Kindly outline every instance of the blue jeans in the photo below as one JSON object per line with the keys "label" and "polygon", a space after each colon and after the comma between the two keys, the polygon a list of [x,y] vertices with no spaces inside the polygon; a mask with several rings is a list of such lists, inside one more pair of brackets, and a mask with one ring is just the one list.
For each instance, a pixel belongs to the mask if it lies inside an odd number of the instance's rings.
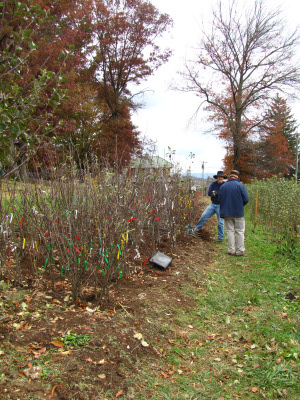
{"label": "blue jeans", "polygon": [[205,223],[205,222],[215,214],[217,215],[218,223],[218,239],[219,239],[223,240],[224,236],[224,219],[220,217],[220,205],[218,205],[211,203],[205,210],[202,214],[195,228],[196,229],[200,229]]}

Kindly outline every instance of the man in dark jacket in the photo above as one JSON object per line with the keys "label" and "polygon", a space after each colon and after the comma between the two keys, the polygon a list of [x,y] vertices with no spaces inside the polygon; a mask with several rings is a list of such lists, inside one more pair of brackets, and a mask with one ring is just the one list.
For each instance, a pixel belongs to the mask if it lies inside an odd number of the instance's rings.
{"label": "man in dark jacket", "polygon": [[211,196],[211,202],[209,206],[205,210],[202,214],[194,230],[193,235],[201,237],[201,229],[207,220],[215,214],[217,215],[218,223],[218,238],[217,242],[222,242],[224,235],[224,220],[220,216],[220,205],[218,195],[220,189],[224,182],[223,182],[226,177],[222,171],[218,171],[216,175],[212,176],[217,180],[212,183],[209,187],[208,191],[208,195]]}
{"label": "man in dark jacket", "polygon": [[249,197],[245,186],[239,182],[239,172],[233,169],[228,180],[221,188],[219,192],[220,210],[220,216],[224,218],[228,244],[228,254],[230,255],[243,256],[245,251],[244,238],[245,230],[244,207],[249,202]]}

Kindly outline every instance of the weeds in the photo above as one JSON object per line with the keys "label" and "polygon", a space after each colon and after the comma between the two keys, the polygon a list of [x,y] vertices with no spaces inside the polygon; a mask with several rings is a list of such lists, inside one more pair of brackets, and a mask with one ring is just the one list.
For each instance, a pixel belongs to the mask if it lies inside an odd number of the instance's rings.
{"label": "weeds", "polygon": [[86,345],[90,340],[90,335],[86,334],[77,334],[70,332],[69,332],[62,338],[62,342],[64,343],[66,349],[77,347],[80,347]]}

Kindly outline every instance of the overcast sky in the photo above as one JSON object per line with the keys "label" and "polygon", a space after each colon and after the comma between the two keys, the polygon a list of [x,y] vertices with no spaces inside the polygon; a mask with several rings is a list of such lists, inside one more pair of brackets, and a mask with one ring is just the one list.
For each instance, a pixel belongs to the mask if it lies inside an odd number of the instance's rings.
{"label": "overcast sky", "polygon": [[[161,12],[169,14],[174,24],[169,34],[165,35],[164,42],[172,49],[174,54],[168,63],[162,66],[148,81],[143,83],[140,88],[152,89],[143,97],[144,107],[133,115],[133,121],[142,134],[157,142],[158,156],[165,157],[169,147],[175,151],[174,162],[179,162],[184,171],[191,167],[192,172],[202,172],[201,167],[204,161],[205,171],[212,175],[223,166],[222,160],[225,154],[224,143],[219,140],[211,134],[205,133],[209,126],[206,120],[207,114],[203,112],[199,114],[197,119],[191,122],[200,100],[193,94],[178,92],[169,89],[171,83],[179,79],[177,73],[183,66],[183,60],[189,54],[199,41],[202,19],[208,23],[212,7],[217,0],[150,0]],[[299,0],[270,0],[271,7],[281,6],[284,16],[288,22],[290,29],[295,28],[299,21],[300,4]],[[296,119],[300,124],[300,107],[298,103],[289,104]],[[237,0],[237,3],[243,5],[244,0]],[[196,155],[193,159],[189,158],[191,153]]]}

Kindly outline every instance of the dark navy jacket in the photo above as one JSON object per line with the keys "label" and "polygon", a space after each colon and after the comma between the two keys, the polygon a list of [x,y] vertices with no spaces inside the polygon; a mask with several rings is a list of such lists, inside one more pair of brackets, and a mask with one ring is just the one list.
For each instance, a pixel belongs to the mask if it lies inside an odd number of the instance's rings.
{"label": "dark navy jacket", "polygon": [[[221,187],[224,183],[223,181],[220,185],[217,181],[214,181],[209,187],[208,192],[208,196],[211,196],[211,200],[213,204],[220,204],[220,203],[218,195],[219,192]],[[215,191],[217,195],[215,198],[213,195],[212,191]]]}
{"label": "dark navy jacket", "polygon": [[244,206],[249,202],[249,197],[246,189],[244,185],[237,180],[239,179],[230,179],[223,184],[219,192],[220,208],[220,216],[223,218],[229,217],[234,218],[239,218],[244,217]]}

